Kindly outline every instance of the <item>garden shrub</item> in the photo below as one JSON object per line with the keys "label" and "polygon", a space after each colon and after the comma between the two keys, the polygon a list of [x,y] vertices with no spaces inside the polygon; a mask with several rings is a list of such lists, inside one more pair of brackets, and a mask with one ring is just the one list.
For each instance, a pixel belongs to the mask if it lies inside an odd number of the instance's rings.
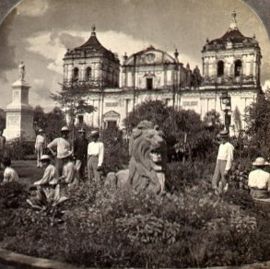
{"label": "garden shrub", "polygon": [[27,158],[27,156],[35,154],[34,153],[34,142],[32,142],[22,141],[18,139],[15,139],[13,140],[7,144],[7,150],[6,155],[8,155],[11,159],[16,160],[22,160]]}
{"label": "garden shrub", "polygon": [[187,161],[183,163],[179,162],[167,163],[167,170],[168,175],[165,182],[167,190],[171,192],[179,191],[183,191],[186,186],[192,186],[198,184],[203,181],[209,182],[214,171],[214,164],[210,164],[205,161],[201,161],[197,160],[198,161]]}
{"label": "garden shrub", "polygon": [[[222,265],[237,265],[254,262],[263,258],[270,258],[265,249],[262,253],[261,247],[267,247],[267,243],[258,244],[263,237],[262,226],[262,221],[257,219],[256,210],[246,202],[247,198],[243,193],[240,202],[236,199],[243,190],[236,190],[228,194],[222,199],[214,194],[209,183],[202,180],[196,185],[186,185],[182,192],[167,193],[160,196],[141,194],[119,190],[113,192],[103,189],[97,184],[83,184],[76,190],[69,192],[69,200],[60,207],[65,211],[62,224],[51,226],[48,217],[41,213],[37,213],[29,208],[18,208],[17,211],[13,210],[11,214],[17,229],[10,237],[3,241],[7,248],[24,254],[67,261],[79,265],[101,267],[200,267]],[[8,231],[9,227],[0,227],[0,231]]]}
{"label": "garden shrub", "polygon": [[105,176],[108,172],[115,172],[124,168],[128,165],[129,160],[128,151],[128,147],[127,143],[125,143],[122,136],[122,132],[117,128],[108,128],[103,130],[102,135],[102,140],[104,144],[105,149],[104,160],[104,172]]}

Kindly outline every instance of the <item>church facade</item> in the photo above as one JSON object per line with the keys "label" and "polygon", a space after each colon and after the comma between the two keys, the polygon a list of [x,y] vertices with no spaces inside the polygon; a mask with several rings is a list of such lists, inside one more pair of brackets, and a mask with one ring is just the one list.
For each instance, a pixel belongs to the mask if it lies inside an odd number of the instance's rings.
{"label": "church facade", "polygon": [[[185,67],[179,60],[179,55],[176,49],[173,56],[152,46],[128,56],[124,55],[121,65],[118,56],[102,46],[98,40],[94,27],[88,41],[81,46],[67,51],[64,57],[64,85],[71,88],[75,85],[89,88],[88,102],[97,109],[94,113],[84,115],[85,123],[95,127],[104,128],[111,126],[123,127],[123,121],[129,113],[139,104],[148,100],[162,100],[166,105],[181,109],[192,109],[203,117],[210,111],[214,110],[220,113],[223,120],[222,96],[226,95],[230,100],[230,108],[228,112],[231,116],[231,127],[236,125],[236,114],[240,115],[244,129],[244,119],[246,112],[246,107],[256,100],[257,96],[261,91],[260,79],[261,51],[255,37],[246,37],[239,31],[236,20],[236,16],[234,12],[232,21],[228,30],[222,37],[212,40],[207,40],[202,49],[202,74],[197,65],[192,71],[188,63]],[[239,116],[237,120],[239,126]]]}

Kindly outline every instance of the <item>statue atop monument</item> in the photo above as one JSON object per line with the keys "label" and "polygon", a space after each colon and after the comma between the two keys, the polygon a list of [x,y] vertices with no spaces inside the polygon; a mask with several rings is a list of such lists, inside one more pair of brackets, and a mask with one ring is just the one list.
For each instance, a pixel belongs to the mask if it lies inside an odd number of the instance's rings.
{"label": "statue atop monument", "polygon": [[24,81],[25,75],[25,65],[23,61],[21,61],[19,65],[19,79],[22,81]]}

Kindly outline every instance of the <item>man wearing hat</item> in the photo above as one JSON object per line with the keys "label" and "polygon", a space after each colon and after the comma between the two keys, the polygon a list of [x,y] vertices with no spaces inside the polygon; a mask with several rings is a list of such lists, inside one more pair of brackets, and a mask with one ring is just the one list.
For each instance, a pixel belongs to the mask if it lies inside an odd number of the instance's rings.
{"label": "man wearing hat", "polygon": [[100,171],[103,163],[104,157],[104,145],[102,142],[98,141],[99,137],[99,132],[97,131],[92,131],[90,135],[92,140],[88,145],[87,151],[88,157],[88,161],[87,165],[88,171],[88,180],[96,179],[94,180],[99,181],[100,181]]}
{"label": "man wearing hat", "polygon": [[[69,141],[68,142],[69,131],[68,127],[64,126],[61,130],[61,137],[55,138],[52,142],[48,144],[48,148],[52,154],[52,155],[56,157],[56,165],[57,173],[58,177],[62,176],[63,167],[64,163],[63,158],[65,158],[66,154],[71,151],[71,145]],[[54,150],[56,147],[56,153]]]}
{"label": "man wearing hat", "polygon": [[72,152],[67,152],[64,158],[63,157],[64,164],[63,168],[63,172],[62,176],[57,179],[60,180],[67,184],[70,187],[78,185],[79,181],[78,176],[78,170],[74,163],[74,159],[72,155]]}
{"label": "man wearing hat", "polygon": [[35,147],[35,151],[37,155],[37,167],[42,167],[42,165],[40,161],[41,156],[44,154],[44,151],[46,147],[46,137],[44,132],[43,129],[39,129],[36,138]]}
{"label": "man wearing hat", "polygon": [[74,156],[76,160],[76,167],[80,168],[79,169],[79,173],[80,179],[84,179],[84,176],[87,158],[87,153],[88,141],[85,136],[85,134],[86,132],[84,128],[81,128],[78,132],[79,137],[75,139],[74,144]]}
{"label": "man wearing hat", "polygon": [[270,174],[264,170],[267,165],[269,165],[265,160],[263,157],[259,157],[251,164],[253,165],[255,169],[254,170],[250,172],[248,179],[248,185],[250,188],[250,193],[253,198],[260,198],[264,199],[269,197],[270,185]]}
{"label": "man wearing hat", "polygon": [[43,168],[45,168],[44,173],[42,178],[34,183],[35,186],[42,186],[55,185],[57,182],[56,177],[57,179],[57,174],[55,166],[51,164],[51,160],[49,155],[42,155],[40,159],[40,161],[42,165]]}
{"label": "man wearing hat", "polygon": [[231,169],[233,160],[233,155],[234,149],[233,145],[229,142],[229,135],[228,131],[224,130],[219,133],[220,139],[220,146],[219,146],[217,158],[215,170],[212,181],[212,186],[216,193],[216,194],[220,194],[225,191],[228,187],[227,178],[228,174]]}

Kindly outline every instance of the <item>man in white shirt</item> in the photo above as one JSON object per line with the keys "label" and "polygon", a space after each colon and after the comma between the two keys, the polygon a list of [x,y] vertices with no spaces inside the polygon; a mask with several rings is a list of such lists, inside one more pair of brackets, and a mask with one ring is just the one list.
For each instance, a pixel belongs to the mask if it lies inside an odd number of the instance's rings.
{"label": "man in white shirt", "polygon": [[263,199],[265,198],[269,198],[270,184],[270,175],[268,172],[264,171],[265,166],[268,165],[268,164],[263,157],[260,157],[256,158],[255,162],[252,163],[255,168],[254,170],[250,172],[248,179],[248,185],[250,188],[250,193],[253,198],[259,198]]}
{"label": "man in white shirt", "polygon": [[233,159],[233,155],[234,149],[233,145],[229,142],[229,135],[228,131],[225,131],[225,130],[220,132],[220,136],[221,142],[219,148],[218,153],[215,170],[212,181],[212,186],[216,193],[216,194],[220,194],[224,192],[228,187],[227,179],[229,171],[231,170]]}
{"label": "man in white shirt", "polygon": [[57,172],[55,166],[51,164],[50,156],[46,155],[42,155],[40,159],[40,161],[42,165],[43,168],[45,168],[44,173],[41,179],[35,182],[34,181],[34,186],[43,186],[56,185],[57,183]]}
{"label": "man in white shirt", "polygon": [[38,132],[38,134],[36,138],[35,147],[35,151],[37,155],[37,167],[42,167],[42,165],[40,159],[43,154],[46,147],[46,137],[44,131],[41,129],[39,129]]}
{"label": "man in white shirt", "polygon": [[104,145],[102,142],[98,141],[99,137],[99,132],[97,131],[92,131],[90,135],[92,139],[92,140],[88,145],[87,153],[88,157],[87,167],[88,169],[88,180],[90,181],[94,179],[96,180],[94,181],[100,181],[100,170],[101,170],[104,158]]}
{"label": "man in white shirt", "polygon": [[17,173],[11,166],[11,159],[7,157],[3,159],[3,165],[5,169],[4,168],[3,179],[3,183],[13,182],[18,181],[19,178]]}
{"label": "man in white shirt", "polygon": [[[61,137],[55,138],[52,142],[48,144],[48,148],[52,154],[52,155],[56,157],[56,165],[58,176],[58,177],[62,176],[63,167],[64,163],[64,159],[66,155],[66,152],[71,151],[71,145],[69,141],[68,140],[69,131],[68,127],[64,126],[61,130]],[[56,148],[57,151],[56,152],[52,149]]]}

